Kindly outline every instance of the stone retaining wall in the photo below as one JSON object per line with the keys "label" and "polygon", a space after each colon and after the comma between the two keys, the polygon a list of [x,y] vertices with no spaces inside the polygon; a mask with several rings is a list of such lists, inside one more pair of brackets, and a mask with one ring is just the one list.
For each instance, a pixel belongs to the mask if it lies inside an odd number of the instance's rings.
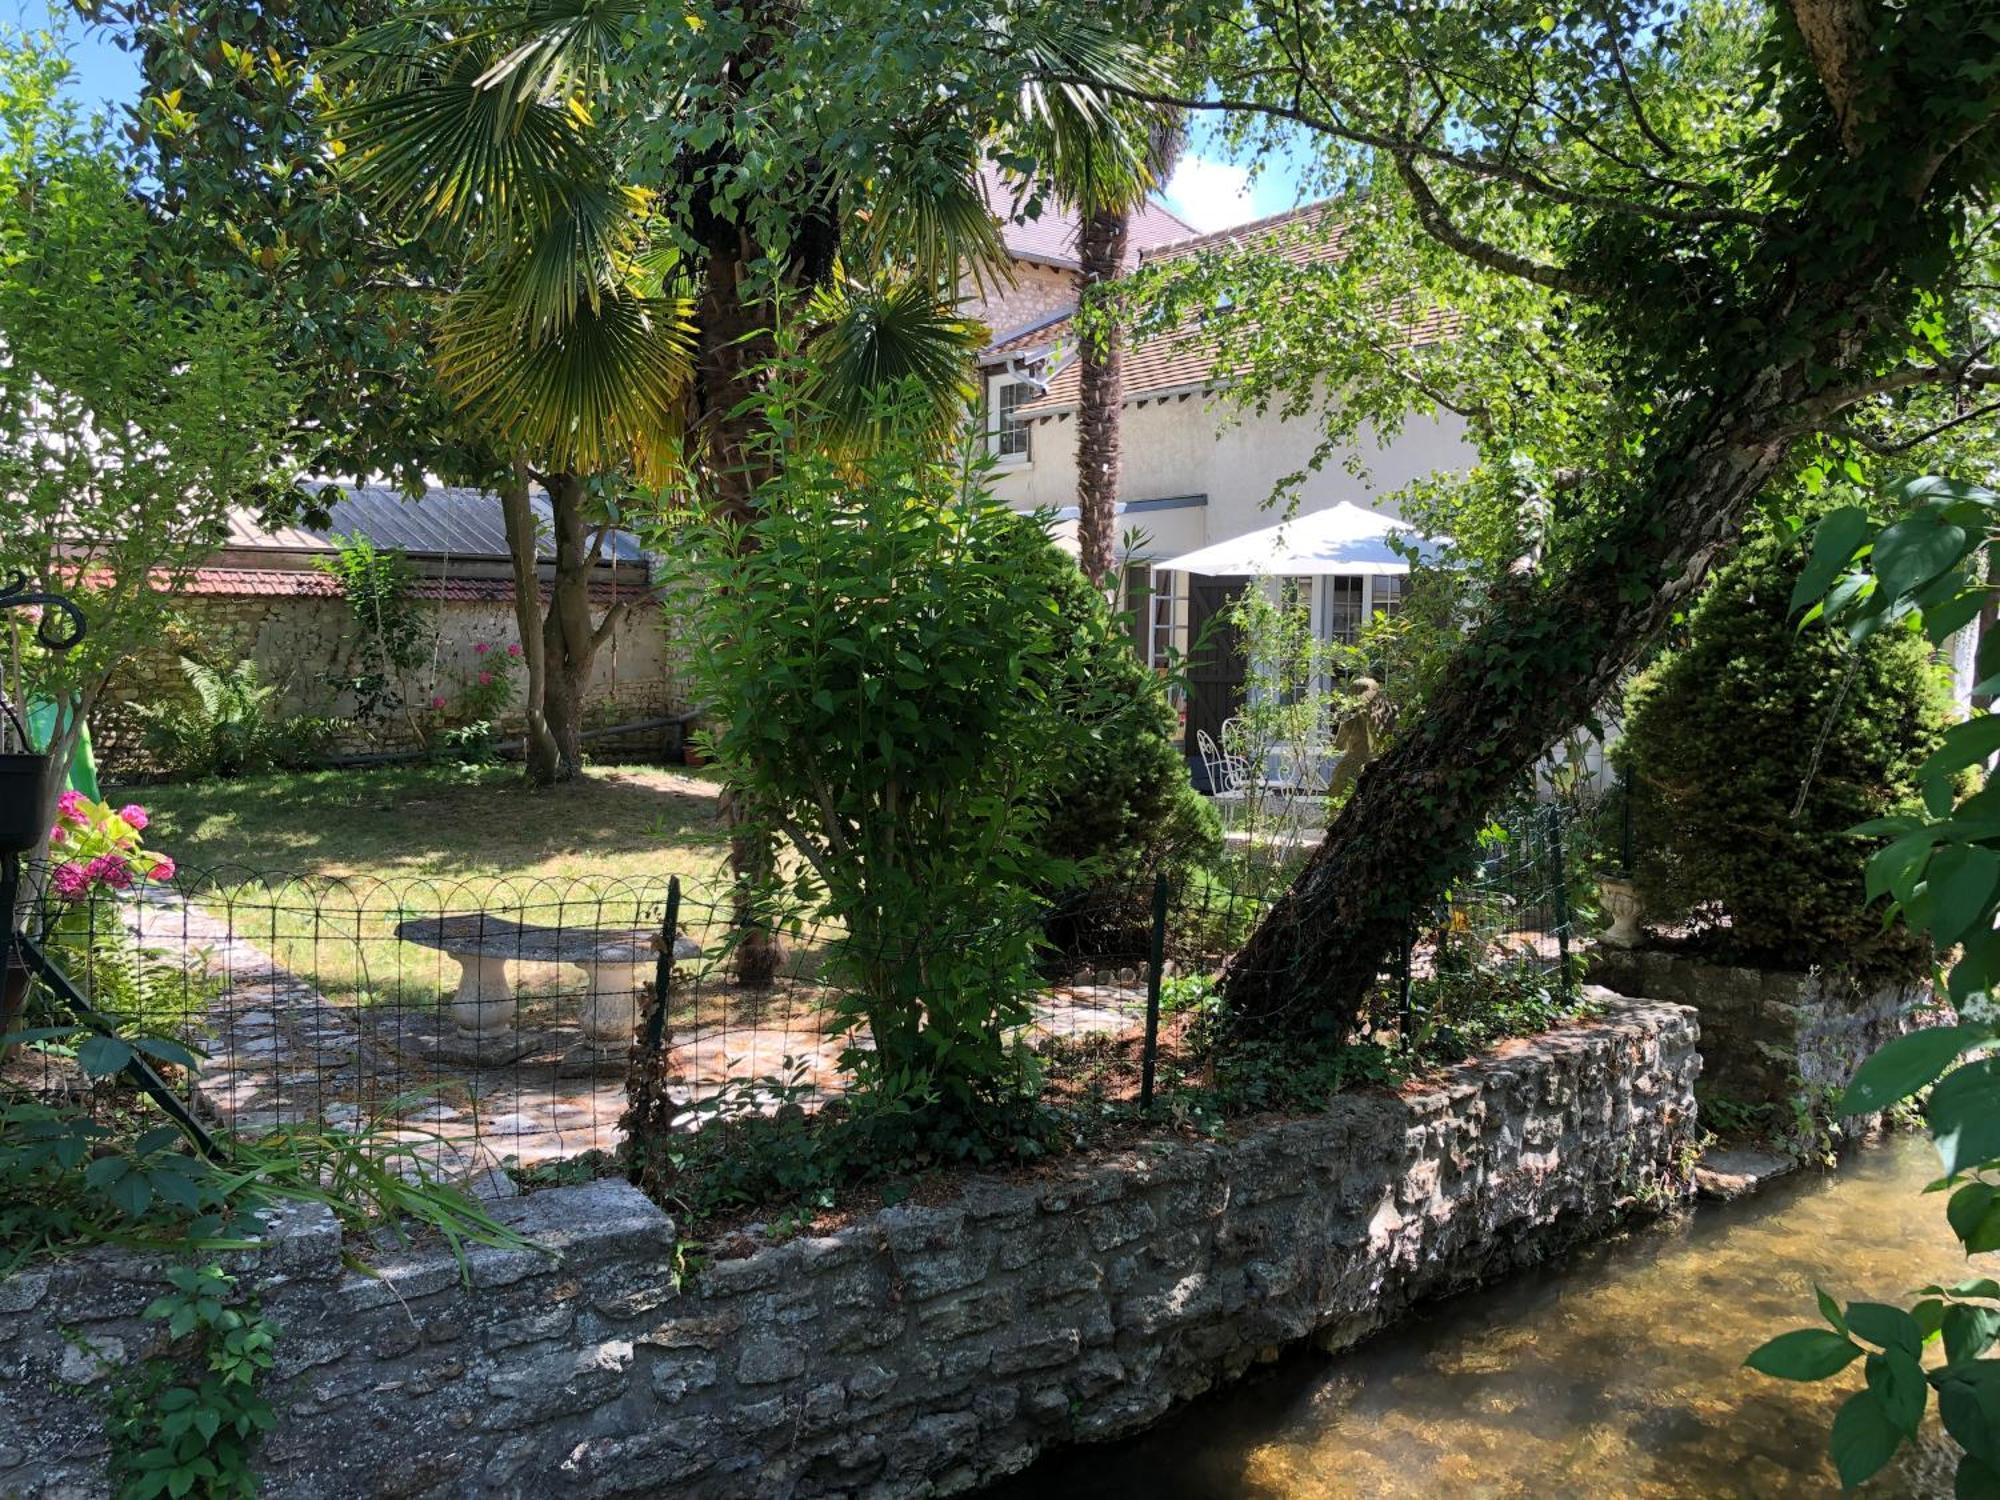
{"label": "stone retaining wall", "polygon": [[[1163,1140],[1029,1174],[974,1179],[947,1203],[886,1208],[840,1230],[709,1263],[678,1286],[673,1222],[622,1182],[542,1191],[501,1208],[554,1254],[472,1250],[467,1287],[448,1253],[369,1251],[372,1275],[345,1268],[339,1229],[324,1215],[298,1214],[241,1270],[283,1332],[269,1392],[281,1419],[260,1454],[267,1497],[450,1496],[900,1497],[961,1493],[1026,1465],[1051,1446],[1130,1433],[1298,1339],[1340,1348],[1386,1324],[1414,1302],[1506,1273],[1603,1231],[1631,1206],[1680,1194],[1691,1136],[1697,1033],[1690,1010],[1605,996],[1603,1019],[1503,1049],[1403,1095],[1348,1095],[1320,1116],[1243,1128],[1232,1141]],[[94,1253],[0,1281],[0,1495],[74,1499],[102,1493],[101,1389],[159,1336],[135,1317],[158,1289],[155,1269],[125,1253]]]}
{"label": "stone retaining wall", "polygon": [[1795,1108],[1817,1108],[1828,1095],[1845,1087],[1858,1065],[1882,1045],[1910,1028],[1934,1000],[1928,982],[1862,982],[1837,970],[1781,971],[1719,965],[1665,950],[1600,948],[1591,959],[1588,978],[1621,994],[1688,1004],[1697,1010],[1701,1027],[1704,1091],[1747,1105],[1774,1104],[1788,1115]]}

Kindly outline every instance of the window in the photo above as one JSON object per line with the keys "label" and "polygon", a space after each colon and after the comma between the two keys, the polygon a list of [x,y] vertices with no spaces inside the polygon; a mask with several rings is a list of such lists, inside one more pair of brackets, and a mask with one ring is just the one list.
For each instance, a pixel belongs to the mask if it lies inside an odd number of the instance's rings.
{"label": "window", "polygon": [[1141,660],[1150,664],[1152,660],[1152,644],[1155,625],[1150,563],[1130,563],[1124,568],[1121,608],[1129,614],[1135,652]]}
{"label": "window", "polygon": [[1038,393],[1038,388],[1032,380],[1012,371],[1001,371],[989,375],[987,385],[987,430],[989,451],[1003,465],[1025,464],[1031,459],[1029,423],[1016,415],[1018,407],[1032,401]]}
{"label": "window", "polygon": [[1382,575],[1372,579],[1372,615],[1377,616],[1393,616],[1403,609],[1406,598],[1407,575]]}
{"label": "window", "polygon": [[1327,578],[1327,602],[1326,639],[1348,645],[1354,645],[1359,641],[1363,618],[1363,578],[1352,575],[1335,575]]}

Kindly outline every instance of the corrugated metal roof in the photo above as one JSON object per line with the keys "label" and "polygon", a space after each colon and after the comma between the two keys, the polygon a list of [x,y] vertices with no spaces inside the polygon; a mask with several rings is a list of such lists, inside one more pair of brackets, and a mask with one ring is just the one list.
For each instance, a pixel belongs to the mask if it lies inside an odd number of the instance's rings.
{"label": "corrugated metal roof", "polygon": [[[326,480],[305,480],[298,487],[314,494],[334,485],[344,492],[331,508],[332,525],[324,530],[295,525],[264,528],[253,511],[239,507],[231,512],[228,548],[254,551],[333,552],[336,537],[361,534],[379,546],[414,555],[469,560],[505,560],[510,556],[499,495],[470,487],[436,486],[414,499],[389,486],[352,484]],[[604,559],[626,565],[642,562],[643,552],[636,538],[620,530],[607,538]],[[544,540],[537,556],[544,561],[554,561],[554,546],[548,541],[551,510],[546,495],[537,490],[532,497]]]}

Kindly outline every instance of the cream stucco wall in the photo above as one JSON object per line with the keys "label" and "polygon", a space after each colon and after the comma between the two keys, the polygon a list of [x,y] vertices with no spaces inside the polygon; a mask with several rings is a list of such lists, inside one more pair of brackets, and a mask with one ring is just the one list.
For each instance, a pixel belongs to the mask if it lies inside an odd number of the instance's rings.
{"label": "cream stucco wall", "polygon": [[[1199,495],[1207,497],[1203,506],[1136,513],[1121,520],[1121,529],[1142,528],[1148,540],[1129,554],[1136,559],[1169,556],[1277,523],[1284,512],[1270,507],[1279,481],[1306,466],[1320,435],[1315,422],[1239,413],[1225,402],[1198,394],[1126,407],[1124,412],[1122,500],[1136,502]],[[1394,512],[1384,498],[1425,474],[1469,466],[1475,457],[1459,418],[1449,416],[1411,421],[1383,446],[1368,440],[1334,455],[1318,472],[1308,474],[1297,493],[1298,513],[1318,512],[1344,500]],[[997,473],[996,494],[1022,509],[1072,507],[1076,504],[1075,422],[1069,415],[1040,419],[1033,427],[1029,462]],[[1366,477],[1350,473],[1343,460],[1358,458]]]}

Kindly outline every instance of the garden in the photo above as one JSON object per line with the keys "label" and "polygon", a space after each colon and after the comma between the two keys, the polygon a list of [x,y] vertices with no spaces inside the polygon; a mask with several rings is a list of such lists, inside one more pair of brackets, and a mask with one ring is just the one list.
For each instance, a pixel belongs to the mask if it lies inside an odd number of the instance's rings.
{"label": "garden", "polygon": [[[2000,25],[1979,2],[1430,10],[832,2],[830,8],[336,4],[280,13],[139,2],[100,17],[138,74],[119,116],[89,110],[61,38],[0,29],[0,974],[0,1490],[27,1494],[942,1493],[998,1482],[1058,1448],[1142,1432],[1187,1399],[1307,1349],[1346,1350],[1420,1303],[1557,1267],[1591,1240],[1791,1172],[1774,1225],[1711,1216],[1744,1315],[1705,1331],[1697,1402],[1640,1390],[1580,1489],[1694,1493],[1675,1456],[1719,1434],[1772,1494],[1871,1483],[2000,1495],[2000,1282],[1942,1262],[2000,1251],[1999,825],[1993,822],[1994,248]],[[1310,427],[1310,457],[1255,498],[1284,515],[1323,469],[1354,478],[1417,422],[1450,421],[1464,460],[1372,498],[1423,537],[1342,635],[1315,580],[1251,579],[1205,634],[1131,580],[1125,377],[1193,328],[1205,373],[1169,398]],[[335,648],[269,664],[212,609],[215,559],[243,538],[333,535],[341,475],[479,495],[503,540],[475,571],[346,535],[298,573]],[[1580,1419],[1536,1406],[1564,1368],[1485,1391],[1482,1374],[1527,1371],[1533,1311],[1427,1367],[1372,1427],[1420,1435],[1427,1401],[1508,1418],[1455,1431],[1426,1484],[1502,1483],[1509,1422],[1538,1441]],[[1191,143],[1335,196],[1264,243],[1149,256],[1132,236]],[[1025,276],[1003,233],[1070,214],[1078,283],[1052,355],[978,319],[967,293]],[[1900,1158],[1894,1189],[1943,1189],[1905,1285],[1892,1255],[1823,1258],[1818,1240],[1887,1243],[1886,1201],[1835,1164],[1893,1128],[1928,1131],[1942,1176]],[[1635,1348],[1684,1359],[1684,1314],[1641,1269],[1593,1304]],[[639,639],[685,706],[636,719],[593,695]],[[1189,773],[1221,639],[1244,673],[1205,794]],[[1076,502],[1061,514],[1007,498],[1054,442],[1075,442]],[[625,749],[633,725],[679,736],[670,765]],[[1046,410],[1062,360],[1079,369],[1074,410]],[[601,575],[630,548],[644,584]]]}

